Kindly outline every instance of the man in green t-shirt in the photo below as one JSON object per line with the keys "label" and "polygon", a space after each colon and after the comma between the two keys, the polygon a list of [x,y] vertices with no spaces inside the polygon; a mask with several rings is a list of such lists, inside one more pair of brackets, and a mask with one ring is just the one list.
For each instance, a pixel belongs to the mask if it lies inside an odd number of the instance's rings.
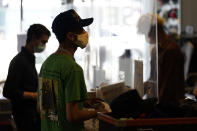
{"label": "man in green t-shirt", "polygon": [[43,64],[40,72],[39,87],[38,91],[41,117],[41,127],[42,131],[61,131],[65,130],[72,131],[79,131],[84,130],[83,121],[92,118],[96,117],[98,112],[106,112],[103,106],[94,111],[83,110],[83,103],[88,97],[82,68],[76,63],[74,58],[74,54],[78,47],[83,48],[87,46],[88,40],[88,33],[82,27],[87,26],[93,22],[93,18],[81,19],[79,15],[72,9],[67,11],[63,12],[56,16],[52,24],[52,30],[55,34],[57,39],[59,42],[59,47],[56,52],[50,55]]}

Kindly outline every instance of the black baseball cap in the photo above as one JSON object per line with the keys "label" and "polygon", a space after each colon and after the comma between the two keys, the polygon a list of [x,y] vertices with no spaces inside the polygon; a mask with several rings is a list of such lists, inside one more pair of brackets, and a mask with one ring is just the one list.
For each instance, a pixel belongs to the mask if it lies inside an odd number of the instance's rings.
{"label": "black baseball cap", "polygon": [[64,12],[63,12],[56,16],[52,24],[52,31],[55,33],[56,37],[63,37],[61,36],[68,32],[73,30],[74,29],[81,28],[89,25],[93,22],[93,18],[91,18],[81,19],[81,18],[74,9],[69,9],[71,10],[68,10]]}

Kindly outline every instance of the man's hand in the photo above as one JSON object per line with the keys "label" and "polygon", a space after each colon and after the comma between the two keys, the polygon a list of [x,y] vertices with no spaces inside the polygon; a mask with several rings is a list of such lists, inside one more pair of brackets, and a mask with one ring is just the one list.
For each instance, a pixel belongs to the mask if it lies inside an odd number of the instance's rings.
{"label": "man's hand", "polygon": [[36,100],[37,98],[37,92],[26,92],[26,90],[23,94],[23,98],[26,99],[32,99]]}
{"label": "man's hand", "polygon": [[33,92],[32,95],[32,97],[35,101],[37,98],[37,92]]}
{"label": "man's hand", "polygon": [[106,108],[103,102],[102,101],[96,110],[98,112],[104,113],[108,113],[109,111],[109,109],[106,109]]}
{"label": "man's hand", "polygon": [[155,90],[156,86],[156,82],[154,81],[149,80],[149,81],[144,82],[144,90],[145,94],[152,94],[150,95],[155,96],[156,94],[156,88]]}
{"label": "man's hand", "polygon": [[103,100],[99,98],[92,98],[94,99],[89,99],[84,102],[84,107],[89,108],[93,108],[97,107],[100,103],[104,101],[105,100]]}
{"label": "man's hand", "polygon": [[105,101],[99,98],[92,98],[94,99],[89,99],[84,102],[84,106],[87,108],[93,108],[96,110],[94,111],[105,113],[109,112],[105,107],[104,102]]}

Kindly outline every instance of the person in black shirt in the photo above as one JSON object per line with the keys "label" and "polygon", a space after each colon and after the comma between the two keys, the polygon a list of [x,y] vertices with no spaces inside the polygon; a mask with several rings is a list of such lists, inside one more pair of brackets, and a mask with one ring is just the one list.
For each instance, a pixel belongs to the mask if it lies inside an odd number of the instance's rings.
{"label": "person in black shirt", "polygon": [[12,112],[17,128],[18,131],[37,131],[41,130],[40,127],[40,117],[37,111],[37,97],[38,79],[38,75],[35,66],[35,58],[34,53],[38,53],[42,52],[45,48],[47,42],[51,34],[49,30],[44,26],[40,24],[34,24],[29,27],[29,28],[27,32],[27,36],[26,43],[25,47],[22,47],[22,50],[11,60],[6,81],[4,85],[3,92],[3,96],[7,98],[11,101],[12,107]]}

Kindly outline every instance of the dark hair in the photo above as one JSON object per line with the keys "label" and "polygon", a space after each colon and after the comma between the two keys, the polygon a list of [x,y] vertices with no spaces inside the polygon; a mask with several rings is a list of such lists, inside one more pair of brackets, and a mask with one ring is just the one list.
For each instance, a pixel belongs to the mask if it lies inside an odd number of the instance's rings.
{"label": "dark hair", "polygon": [[[156,25],[152,25],[148,34],[148,37],[151,37],[155,42],[156,40],[156,33],[163,33],[165,32],[164,27],[163,25],[158,23],[156,27]],[[156,31],[157,29],[157,32]]]}
{"label": "dark hair", "polygon": [[59,42],[60,43],[62,43],[66,38],[66,34],[70,31],[64,31],[66,32],[57,33],[55,34],[57,39]]}
{"label": "dark hair", "polygon": [[30,26],[27,32],[27,36],[26,43],[29,43],[31,40],[33,35],[35,35],[35,37],[39,39],[43,34],[48,35],[46,36],[51,36],[51,33],[50,32],[44,25],[40,24],[34,24]]}

